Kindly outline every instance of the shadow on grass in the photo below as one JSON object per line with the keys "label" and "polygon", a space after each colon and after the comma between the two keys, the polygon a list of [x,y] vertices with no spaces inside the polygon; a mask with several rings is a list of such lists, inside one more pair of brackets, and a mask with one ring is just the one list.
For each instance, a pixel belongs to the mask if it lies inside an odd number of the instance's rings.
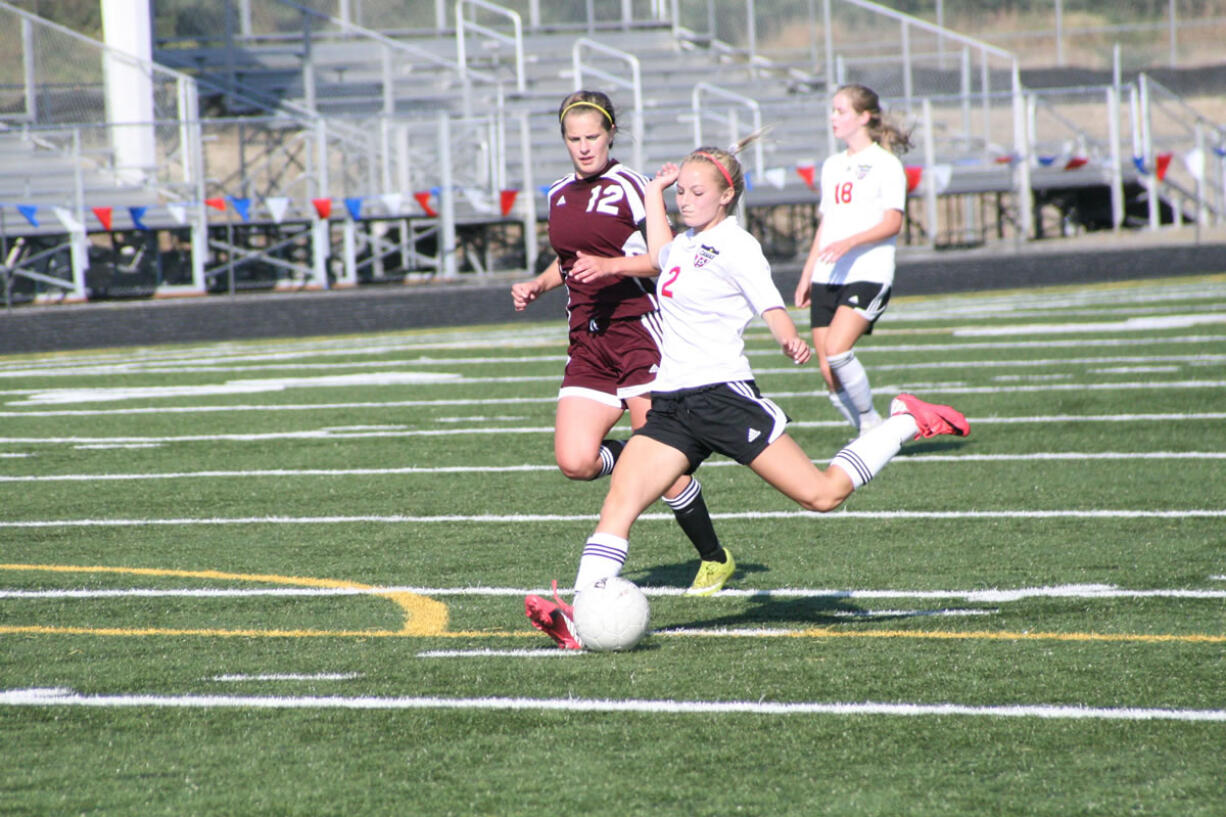
{"label": "shadow on grass", "polygon": [[[737,601],[746,606],[735,612],[708,618],[701,618],[672,625],[687,628],[738,628],[791,627],[823,627],[871,622],[885,622],[916,618],[915,613],[906,613],[881,615],[852,601],[848,595],[835,590],[825,595],[783,598],[771,597],[766,590],[762,594],[740,597]],[[697,569],[697,560],[666,565],[660,565],[628,575],[631,580],[643,587],[662,586],[687,587]],[[739,563],[728,587],[733,588],[748,575],[769,572],[771,568],[761,563]],[[695,597],[685,612],[700,613],[710,600]]]}

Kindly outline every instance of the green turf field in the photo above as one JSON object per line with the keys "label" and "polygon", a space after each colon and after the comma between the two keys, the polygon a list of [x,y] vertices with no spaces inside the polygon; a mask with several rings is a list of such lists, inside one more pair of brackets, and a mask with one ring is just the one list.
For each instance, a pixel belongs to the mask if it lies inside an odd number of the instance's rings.
{"label": "green turf field", "polygon": [[[630,654],[559,652],[524,619],[522,595],[569,583],[608,482],[570,483],[552,466],[552,405],[564,356],[564,321],[398,334],[0,357],[0,813],[6,815],[968,815],[1223,815],[1226,798],[1226,275],[1116,285],[899,300],[859,349],[882,410],[900,389],[959,407],[971,418],[972,436],[916,442],[832,515],[804,513],[743,468],[716,457],[699,472],[717,528],[741,567],[727,591],[708,600],[682,597],[698,562],[662,503],[636,524],[626,573],[650,595],[653,633]],[[793,367],[757,322],[747,335],[760,386],[794,418],[791,432],[822,465],[848,440],[813,366]]]}

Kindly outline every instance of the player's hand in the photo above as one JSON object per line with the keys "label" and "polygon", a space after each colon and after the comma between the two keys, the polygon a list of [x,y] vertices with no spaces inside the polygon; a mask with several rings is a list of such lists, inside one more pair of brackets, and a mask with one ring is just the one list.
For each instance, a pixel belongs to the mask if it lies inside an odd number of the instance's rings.
{"label": "player's hand", "polygon": [[666,162],[659,170],[649,184],[657,186],[661,190],[665,189],[672,185],[678,178],[680,169],[678,165],[672,162]]}
{"label": "player's hand", "polygon": [[602,256],[589,255],[582,251],[578,251],[576,260],[569,271],[569,277],[579,282],[590,282],[613,276],[618,275],[613,269],[613,260]]}
{"label": "player's hand", "polygon": [[811,291],[811,284],[803,280],[798,285],[795,291],[794,298],[794,305],[798,308],[805,308],[810,305]]}
{"label": "player's hand", "polygon": [[833,264],[849,251],[853,247],[848,240],[841,240],[833,242],[822,249],[819,254],[818,258],[822,263]]}
{"label": "player's hand", "polygon": [[782,345],[782,351],[798,365],[802,365],[810,360],[812,355],[812,350],[808,344],[798,336],[785,341]]}
{"label": "player's hand", "polygon": [[536,280],[521,282],[512,285],[511,292],[515,311],[524,311],[528,304],[537,299],[540,294],[540,287]]}

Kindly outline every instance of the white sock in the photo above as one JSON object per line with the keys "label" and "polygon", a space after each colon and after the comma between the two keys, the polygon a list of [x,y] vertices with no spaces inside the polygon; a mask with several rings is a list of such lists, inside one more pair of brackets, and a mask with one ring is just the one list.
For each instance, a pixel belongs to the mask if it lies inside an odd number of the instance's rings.
{"label": "white sock", "polygon": [[899,451],[904,442],[913,438],[918,431],[914,418],[908,414],[900,414],[891,417],[848,444],[832,458],[831,465],[838,467],[848,475],[856,489],[867,483],[880,472]]}
{"label": "white sock", "polygon": [[828,358],[829,365],[858,416],[857,427],[866,429],[881,422],[880,416],[873,407],[871,389],[866,371],[854,354],[852,349],[847,352]]}
{"label": "white sock", "polygon": [[859,415],[851,401],[845,390],[839,390],[837,391],[828,392],[828,396],[831,403],[858,432],[859,430]]}
{"label": "white sock", "polygon": [[627,557],[628,551],[628,540],[614,535],[596,532],[589,537],[582,553],[573,589],[577,592],[603,578],[618,575]]}

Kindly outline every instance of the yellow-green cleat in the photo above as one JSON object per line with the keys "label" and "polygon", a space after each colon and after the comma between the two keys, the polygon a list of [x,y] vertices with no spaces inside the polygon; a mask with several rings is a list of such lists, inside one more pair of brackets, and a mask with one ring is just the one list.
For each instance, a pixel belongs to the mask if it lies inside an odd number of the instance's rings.
{"label": "yellow-green cleat", "polygon": [[732,576],[736,569],[736,564],[731,551],[725,547],[724,551],[726,562],[710,561],[702,561],[697,574],[685,595],[690,596],[708,596],[717,593]]}

